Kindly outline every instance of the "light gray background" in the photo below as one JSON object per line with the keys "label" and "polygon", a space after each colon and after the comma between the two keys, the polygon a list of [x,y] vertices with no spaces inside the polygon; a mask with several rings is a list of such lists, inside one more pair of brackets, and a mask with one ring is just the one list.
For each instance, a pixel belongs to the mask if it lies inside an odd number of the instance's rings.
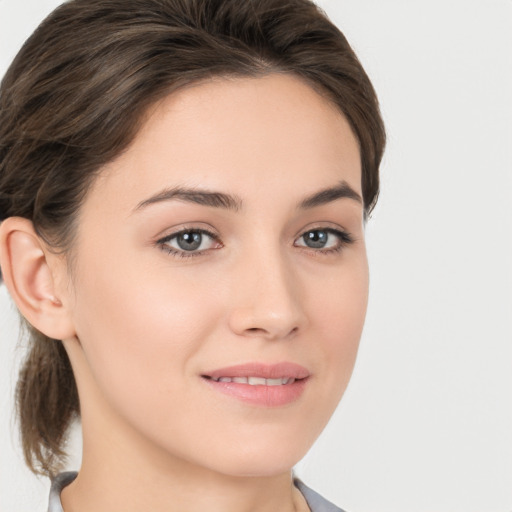
{"label": "light gray background", "polygon": [[[331,18],[342,29],[363,62],[379,94],[390,140],[382,169],[383,186],[380,202],[367,229],[371,271],[371,295],[367,323],[353,380],[333,420],[297,472],[309,485],[351,512],[512,512],[512,0],[318,0]],[[12,417],[11,391],[22,350],[15,345],[17,321],[4,288],[0,288],[0,511],[44,511],[48,483],[31,476],[23,465]],[[0,75],[23,41],[58,1],[42,0],[0,0]],[[69,467],[77,467],[80,454],[76,450]]]}

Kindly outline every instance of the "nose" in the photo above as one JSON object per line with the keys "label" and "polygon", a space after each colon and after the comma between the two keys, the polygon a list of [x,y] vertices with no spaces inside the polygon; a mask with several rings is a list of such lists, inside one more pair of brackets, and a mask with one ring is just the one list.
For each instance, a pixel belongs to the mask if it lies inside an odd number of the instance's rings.
{"label": "nose", "polygon": [[236,335],[272,340],[291,338],[304,328],[306,324],[306,318],[301,297],[300,283],[290,264],[278,256],[261,258],[261,254],[253,254],[249,261],[240,262],[238,270],[234,275],[232,299],[233,303],[230,314],[229,321],[230,328]]}

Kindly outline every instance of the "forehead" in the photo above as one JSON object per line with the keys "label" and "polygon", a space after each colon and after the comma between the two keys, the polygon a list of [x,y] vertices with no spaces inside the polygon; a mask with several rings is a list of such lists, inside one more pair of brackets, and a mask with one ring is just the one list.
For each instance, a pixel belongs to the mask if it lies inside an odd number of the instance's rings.
{"label": "forehead", "polygon": [[152,107],[145,122],[129,148],[113,162],[107,165],[93,186],[92,194],[100,201],[109,201],[114,206],[122,189],[122,197],[133,205],[138,204],[142,196],[155,193],[156,189],[175,185],[200,186],[231,191],[241,196],[254,194],[257,190],[266,196],[287,187],[288,195],[303,196],[305,192],[333,185],[343,179],[356,191],[361,192],[361,175],[359,146],[346,119],[334,105],[301,79],[289,74],[273,74],[256,78],[217,78],[191,86],[170,95]]}

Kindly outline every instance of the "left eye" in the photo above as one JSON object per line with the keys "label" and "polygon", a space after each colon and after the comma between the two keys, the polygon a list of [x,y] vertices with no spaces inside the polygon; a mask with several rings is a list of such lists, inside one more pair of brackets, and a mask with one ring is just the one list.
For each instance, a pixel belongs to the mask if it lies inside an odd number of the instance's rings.
{"label": "left eye", "polygon": [[171,253],[190,253],[204,251],[215,247],[219,243],[214,236],[206,231],[202,230],[187,230],[167,236],[158,242]]}
{"label": "left eye", "polygon": [[332,229],[314,229],[306,232],[296,241],[296,245],[313,249],[338,249],[352,241],[348,233]]}

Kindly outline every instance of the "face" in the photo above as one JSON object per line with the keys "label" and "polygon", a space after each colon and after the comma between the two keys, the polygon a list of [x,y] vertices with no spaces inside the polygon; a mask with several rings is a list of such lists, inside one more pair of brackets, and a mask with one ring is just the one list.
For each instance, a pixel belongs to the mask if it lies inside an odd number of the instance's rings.
{"label": "face", "polygon": [[69,306],[77,337],[66,341],[79,386],[86,451],[94,448],[94,431],[115,432],[116,440],[107,449],[139,449],[171,464],[177,461],[228,475],[270,475],[287,471],[302,457],[327,423],[344,391],[351,374],[366,311],[368,275],[364,237],[360,158],[357,141],[344,117],[322,97],[297,78],[287,75],[270,75],[262,78],[218,79],[179,91],[158,104],[128,150],[106,167],[94,183],[80,211]]}

